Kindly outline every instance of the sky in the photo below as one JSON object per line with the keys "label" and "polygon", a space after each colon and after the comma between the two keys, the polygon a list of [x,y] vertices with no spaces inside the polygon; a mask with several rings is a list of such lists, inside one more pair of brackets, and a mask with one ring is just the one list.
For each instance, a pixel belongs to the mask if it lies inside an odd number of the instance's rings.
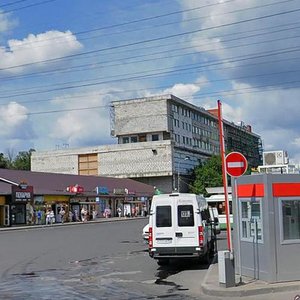
{"label": "sky", "polygon": [[243,122],[252,126],[253,132],[261,136],[265,151],[286,150],[292,163],[300,163],[300,76],[300,1],[292,0],[126,0],[0,0],[0,152],[6,154],[33,149],[37,151],[111,144],[118,142],[110,134],[110,107],[111,101],[165,94],[172,94],[198,106],[208,109],[217,107],[217,100],[221,100],[223,117],[236,123]]}

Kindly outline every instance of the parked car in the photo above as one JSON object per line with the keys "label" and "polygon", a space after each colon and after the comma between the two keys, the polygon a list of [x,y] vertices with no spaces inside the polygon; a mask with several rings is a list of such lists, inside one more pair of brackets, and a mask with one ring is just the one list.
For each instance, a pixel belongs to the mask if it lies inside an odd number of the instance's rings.
{"label": "parked car", "polygon": [[148,224],[144,226],[143,230],[142,235],[144,242],[148,244],[149,234],[149,224]]}
{"label": "parked car", "polygon": [[214,253],[215,237],[213,230],[213,221],[211,220],[207,202],[203,196],[185,193],[173,193],[171,194],[160,194],[153,197],[150,213],[148,235],[149,253],[150,257],[156,259],[159,265],[168,264],[171,258],[197,258],[207,262]]}

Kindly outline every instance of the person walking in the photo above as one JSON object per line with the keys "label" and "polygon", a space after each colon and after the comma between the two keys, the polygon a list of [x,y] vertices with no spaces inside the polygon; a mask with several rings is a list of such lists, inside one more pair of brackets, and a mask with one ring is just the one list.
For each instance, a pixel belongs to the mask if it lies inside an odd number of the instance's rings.
{"label": "person walking", "polygon": [[40,209],[38,209],[38,211],[36,213],[36,217],[37,225],[41,225],[41,223],[42,213]]}
{"label": "person walking", "polygon": [[50,220],[50,221],[51,226],[54,222],[55,224],[55,215],[53,210],[50,210],[49,216]]}
{"label": "person walking", "polygon": [[117,210],[118,216],[120,219],[122,211],[121,207],[118,207]]}
{"label": "person walking", "polygon": [[96,220],[98,213],[96,209],[93,209],[92,214],[92,219],[95,220]]}
{"label": "person walking", "polygon": [[71,209],[70,209],[68,214],[69,222],[72,222],[73,220],[73,213]]}
{"label": "person walking", "polygon": [[61,222],[63,225],[65,216],[65,211],[63,207],[62,207],[59,213],[61,217]]}
{"label": "person walking", "polygon": [[81,220],[82,222],[86,222],[87,220],[87,210],[83,207],[82,206],[81,213]]}
{"label": "person walking", "polygon": [[50,211],[51,213],[50,209],[47,209],[46,214],[46,225],[48,225],[52,222],[51,221]]}

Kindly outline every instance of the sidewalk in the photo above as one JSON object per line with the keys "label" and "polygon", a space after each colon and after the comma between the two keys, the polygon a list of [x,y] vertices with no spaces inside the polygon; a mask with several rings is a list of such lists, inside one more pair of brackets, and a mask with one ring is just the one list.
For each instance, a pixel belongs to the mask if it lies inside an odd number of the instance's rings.
{"label": "sidewalk", "polygon": [[223,285],[219,283],[218,264],[217,262],[211,264],[208,270],[201,286],[203,293],[210,296],[229,297],[241,297],[266,294],[290,291],[300,291],[300,281],[285,282],[279,283],[269,283],[259,280],[257,280],[243,276],[242,279],[243,283],[239,284],[240,279],[238,275],[235,281],[237,286],[233,287],[227,288]]}
{"label": "sidewalk", "polygon": [[63,223],[55,223],[51,225],[44,225],[46,224],[40,225],[16,225],[9,227],[2,227],[0,228],[0,232],[6,231],[21,230],[30,230],[34,229],[51,227],[64,226],[71,226],[87,224],[102,223],[106,222],[125,221],[130,221],[135,220],[146,219],[149,217],[138,217],[130,218],[120,217],[122,218],[117,217],[113,217],[111,218],[100,218],[86,222],[81,222],[83,221],[77,222],[66,222],[62,224]]}

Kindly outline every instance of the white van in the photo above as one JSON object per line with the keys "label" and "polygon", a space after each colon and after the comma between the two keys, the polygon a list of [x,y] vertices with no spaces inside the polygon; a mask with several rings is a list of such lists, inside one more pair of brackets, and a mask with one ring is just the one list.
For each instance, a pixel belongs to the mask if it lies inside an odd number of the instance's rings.
{"label": "white van", "polygon": [[148,240],[150,257],[157,259],[158,264],[160,265],[169,263],[169,258],[203,258],[208,262],[210,254],[214,254],[214,243],[215,241],[208,206],[205,198],[194,194],[182,193],[174,193],[170,194],[162,194],[153,196],[149,219],[149,236]]}

